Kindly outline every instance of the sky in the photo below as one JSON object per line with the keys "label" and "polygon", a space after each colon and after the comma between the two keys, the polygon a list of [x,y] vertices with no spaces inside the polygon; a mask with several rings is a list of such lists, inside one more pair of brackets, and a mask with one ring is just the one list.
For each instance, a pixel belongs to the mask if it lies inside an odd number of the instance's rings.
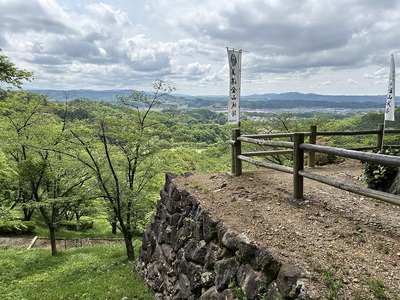
{"label": "sky", "polygon": [[148,91],[152,89],[151,83],[161,79],[176,88],[176,93],[191,95],[228,95],[229,85],[229,68],[226,48],[242,49],[242,95],[294,92],[334,95],[383,95],[387,93],[390,55],[400,62],[400,0],[190,0],[0,0],[0,47],[5,55],[20,68],[34,72],[34,81],[24,83],[23,89],[56,89],[60,90],[83,89],[127,89]]}

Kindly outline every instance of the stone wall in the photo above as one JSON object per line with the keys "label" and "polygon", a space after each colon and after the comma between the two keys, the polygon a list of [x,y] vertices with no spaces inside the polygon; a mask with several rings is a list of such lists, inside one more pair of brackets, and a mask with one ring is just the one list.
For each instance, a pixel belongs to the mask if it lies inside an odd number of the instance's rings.
{"label": "stone wall", "polygon": [[150,223],[143,234],[142,246],[140,250],[139,266],[143,275],[149,286],[157,292],[157,299],[219,299],[315,299],[315,295],[301,276],[302,271],[292,264],[282,264],[278,258],[268,249],[260,248],[243,234],[237,232],[212,219],[209,213],[202,208],[198,200],[185,190],[180,190],[173,182],[173,174],[167,174],[165,184]]}

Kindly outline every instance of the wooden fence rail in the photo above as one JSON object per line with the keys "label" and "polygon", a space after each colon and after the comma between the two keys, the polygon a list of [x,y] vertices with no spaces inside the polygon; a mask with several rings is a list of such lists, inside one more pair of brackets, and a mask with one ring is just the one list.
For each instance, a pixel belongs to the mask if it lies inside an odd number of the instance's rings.
{"label": "wooden fence rail", "polygon": [[[348,191],[387,202],[393,204],[400,206],[400,196],[395,195],[331,179],[325,176],[318,175],[304,169],[304,153],[308,152],[308,165],[314,168],[315,158],[315,153],[320,153],[359,160],[378,164],[391,165],[400,167],[400,157],[396,156],[362,152],[351,149],[340,148],[316,145],[317,136],[342,135],[366,135],[370,134],[377,135],[376,145],[369,147],[360,147],[364,150],[368,149],[381,148],[383,141],[383,125],[379,124],[378,130],[371,130],[347,132],[318,132],[315,126],[311,126],[309,132],[291,133],[280,134],[246,135],[241,136],[239,128],[232,131],[232,139],[230,143],[232,147],[232,173],[236,176],[242,175],[242,160],[255,165],[293,174],[293,197],[296,199],[303,199],[303,178],[311,179]],[[289,167],[257,160],[250,157],[255,156],[277,155],[289,153],[293,155],[293,167]],[[280,150],[268,151],[246,152],[242,154],[241,143],[244,142],[264,146],[268,146],[280,148],[288,148],[293,150]],[[273,138],[290,137],[293,142],[273,141]],[[387,130],[384,134],[399,134],[400,130]],[[384,148],[390,147],[400,148],[400,145],[391,145]],[[308,136],[308,143],[305,142],[305,136]]]}
{"label": "wooden fence rail", "polygon": [[[90,237],[92,238],[56,238],[56,242],[57,241],[63,244],[64,244],[64,249],[66,249],[76,247],[90,246],[98,244],[110,244],[121,243],[125,240],[122,238],[96,238]],[[35,244],[38,240],[44,240],[48,241],[46,245],[50,246],[50,238],[48,237],[35,236],[32,240],[27,248],[27,250],[31,249]],[[40,246],[43,247],[43,245]]]}

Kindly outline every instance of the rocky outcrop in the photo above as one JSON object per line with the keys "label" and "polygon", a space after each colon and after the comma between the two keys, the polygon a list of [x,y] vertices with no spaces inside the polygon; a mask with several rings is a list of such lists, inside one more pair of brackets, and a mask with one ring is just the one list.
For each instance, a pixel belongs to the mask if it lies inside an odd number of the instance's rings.
{"label": "rocky outcrop", "polygon": [[139,266],[143,275],[150,287],[156,291],[158,299],[174,300],[183,299],[275,299],[315,299],[311,290],[305,285],[301,275],[301,271],[294,264],[282,264],[278,258],[268,249],[260,248],[243,234],[237,232],[212,219],[211,215],[201,207],[199,201],[185,190],[180,190],[173,182],[173,174],[167,174],[165,184],[150,223],[144,232],[139,258]]}

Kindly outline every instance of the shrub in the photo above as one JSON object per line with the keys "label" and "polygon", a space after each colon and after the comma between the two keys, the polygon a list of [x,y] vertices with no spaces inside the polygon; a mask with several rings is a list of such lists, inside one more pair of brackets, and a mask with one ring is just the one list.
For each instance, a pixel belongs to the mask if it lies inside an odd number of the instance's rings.
{"label": "shrub", "polygon": [[93,227],[93,221],[83,220],[79,220],[81,221],[62,221],[59,223],[59,227],[62,227],[68,230],[77,231],[83,231],[94,228]]}
{"label": "shrub", "polygon": [[[370,162],[363,162],[364,179],[367,184],[369,188],[381,191],[388,192],[394,181],[396,177],[398,171],[398,167],[389,165],[383,165],[377,164]],[[400,153],[398,151],[390,150],[382,153],[383,154],[393,155],[397,155]],[[374,152],[377,153],[376,149]]]}
{"label": "shrub", "polygon": [[[320,165],[318,166],[333,164],[337,164],[343,161],[343,159],[336,156],[332,154],[327,154],[315,152],[315,165]],[[323,146],[327,146],[328,145],[327,141],[321,139],[317,139],[316,144],[317,145]],[[308,157],[308,153],[307,152],[305,156],[306,158]]]}
{"label": "shrub", "polygon": [[13,220],[0,220],[0,234],[28,234],[32,233],[35,229],[35,222],[31,221]]}
{"label": "shrub", "polygon": [[315,165],[321,166],[326,165],[333,164],[337,164],[343,161],[343,159],[341,159],[334,155],[330,154],[316,153],[315,156]]}

